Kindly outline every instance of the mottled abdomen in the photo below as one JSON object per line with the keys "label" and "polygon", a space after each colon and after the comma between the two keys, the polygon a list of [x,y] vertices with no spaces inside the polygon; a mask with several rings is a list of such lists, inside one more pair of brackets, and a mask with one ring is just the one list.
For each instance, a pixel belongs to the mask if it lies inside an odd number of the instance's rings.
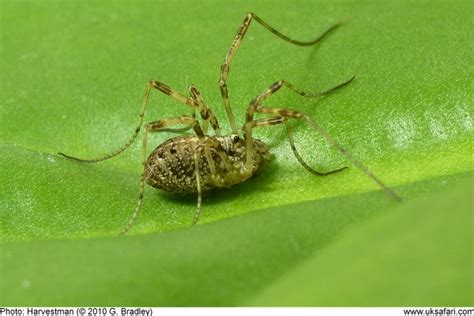
{"label": "mottled abdomen", "polygon": [[195,136],[185,136],[173,138],[158,146],[149,156],[145,166],[146,183],[156,188],[171,192],[197,192],[194,154],[196,154],[200,172],[201,191],[219,187],[229,187],[235,184],[245,181],[259,171],[270,157],[267,145],[259,140],[254,139],[253,169],[251,173],[245,171],[246,150],[245,141],[237,136],[219,136],[207,137],[202,142]]}

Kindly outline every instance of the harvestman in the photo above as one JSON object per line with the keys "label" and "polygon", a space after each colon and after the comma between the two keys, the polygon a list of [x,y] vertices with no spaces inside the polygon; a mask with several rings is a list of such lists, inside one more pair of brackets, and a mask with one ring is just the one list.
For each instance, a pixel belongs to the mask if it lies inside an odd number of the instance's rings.
{"label": "harvestman", "polygon": [[[354,77],[326,91],[315,93],[306,93],[284,80],[278,80],[251,101],[246,110],[246,121],[242,128],[240,137],[231,107],[227,86],[227,79],[231,62],[250,24],[254,20],[280,38],[292,44],[302,46],[311,46],[321,41],[331,32],[340,26],[340,23],[332,26],[316,39],[308,42],[303,42],[292,39],[274,29],[255,14],[249,12],[245,17],[229,49],[222,65],[219,84],[221,93],[232,131],[231,136],[222,136],[217,119],[212,111],[205,103],[198,89],[192,84],[189,88],[189,97],[156,80],[149,80],[139,120],[134,133],[130,140],[119,149],[103,157],[89,160],[76,158],[62,153],[58,153],[67,158],[83,162],[93,163],[109,159],[120,154],[134,142],[140,132],[151,89],[155,88],[177,101],[190,107],[194,113],[190,116],[186,115],[154,121],[145,124],[141,156],[143,168],[141,176],[139,197],[134,213],[120,234],[125,234],[133,225],[141,209],[145,182],[155,188],[173,192],[197,192],[197,204],[193,224],[198,222],[201,207],[202,191],[209,190],[218,187],[228,187],[245,181],[257,173],[270,158],[269,147],[263,141],[253,138],[253,128],[281,124],[286,124],[288,137],[293,153],[301,165],[311,173],[322,176],[341,171],[347,167],[325,172],[316,171],[306,164],[296,149],[288,119],[301,119],[307,122],[342,154],[382,188],[390,196],[397,201],[401,201],[400,197],[393,191],[382,183],[373,173],[326,132],[320,125],[307,115],[299,111],[283,108],[273,108],[262,105],[264,101],[284,86],[302,96],[309,97],[322,97],[350,83]],[[171,132],[184,131],[193,128],[196,135],[177,136],[161,144],[147,157],[147,137],[149,132]],[[254,119],[254,113],[269,114],[266,118]],[[201,124],[196,118],[194,111],[198,111],[202,120]],[[214,136],[207,135],[209,124],[214,132]],[[174,125],[185,125],[185,128],[173,129]]]}

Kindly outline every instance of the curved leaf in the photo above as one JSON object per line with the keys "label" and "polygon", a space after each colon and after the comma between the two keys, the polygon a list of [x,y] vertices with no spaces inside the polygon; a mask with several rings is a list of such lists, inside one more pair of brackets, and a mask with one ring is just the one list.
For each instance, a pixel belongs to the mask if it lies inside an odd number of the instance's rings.
{"label": "curved leaf", "polygon": [[[308,282],[299,282],[300,298],[298,289],[284,301],[280,295],[284,290],[277,281],[274,290],[278,293],[256,302],[260,305],[302,304],[411,305],[449,304],[462,305],[469,294],[469,275],[464,273],[472,260],[467,247],[471,212],[468,207],[469,198],[462,194],[461,206],[449,221],[446,205],[450,206],[452,196],[439,193],[457,183],[473,179],[473,173],[468,173],[413,183],[398,189],[402,192],[435,192],[439,194],[420,207],[439,205],[431,218],[432,222],[418,223],[430,214],[430,208],[419,213],[420,203],[408,203],[405,207],[415,214],[393,207],[376,192],[297,203],[291,206],[275,207],[184,230],[121,238],[105,238],[19,242],[0,244],[2,281],[0,285],[0,302],[5,305],[117,306],[217,306],[244,305],[283,275],[288,274],[290,280],[300,281],[300,262],[309,267]],[[381,284],[393,288],[385,298],[354,293],[346,299],[337,299],[337,291],[333,290],[319,300],[310,300],[315,289],[322,291],[313,280],[323,273],[328,272],[324,280],[334,280],[334,288],[343,291],[349,281],[347,276],[340,271],[343,262],[334,263],[330,271],[331,255],[336,259],[358,256],[352,253],[343,254],[354,233],[346,239],[341,233],[376,215],[376,221],[357,230],[358,238],[353,242],[364,256],[355,261],[353,271],[358,272],[364,262],[376,267],[373,277],[366,287],[366,294],[370,294]],[[385,273],[392,273],[404,266],[405,280],[412,276],[414,282],[424,281],[430,274],[435,281],[445,274],[443,286],[416,288],[420,294],[416,296],[400,295],[408,291],[406,282],[394,282],[394,276],[377,277]],[[460,232],[448,238],[442,232],[435,236],[442,221],[459,228]],[[396,252],[401,245],[406,247],[397,258],[396,253],[367,254],[387,244]],[[438,251],[448,251],[447,246],[459,237],[458,243],[449,251],[453,259],[438,260]],[[436,300],[453,287],[462,293],[457,299]],[[431,267],[417,277],[421,264],[418,256],[426,254]],[[305,259],[313,260],[319,253],[325,260],[319,265],[306,264]],[[392,259],[393,263],[377,267],[377,263]],[[420,224],[420,232],[412,229],[414,224]],[[404,244],[416,240],[415,247]],[[407,263],[405,257],[419,260]],[[347,291],[358,287],[353,284]],[[460,274],[467,277],[459,281]],[[374,241],[365,244],[367,238]],[[431,299],[430,293],[438,294]]]}
{"label": "curved leaf", "polygon": [[[307,269],[308,279],[326,269],[325,265],[343,255],[335,253],[349,244],[331,245],[349,225],[370,250],[374,247],[368,234],[374,224],[357,228],[367,218],[377,215],[381,221],[394,205],[375,185],[304,123],[292,121],[298,148],[307,163],[321,171],[349,165],[350,169],[324,178],[309,175],[295,160],[282,126],[257,129],[255,135],[270,145],[275,158],[259,176],[228,190],[215,190],[204,195],[201,224],[191,228],[196,196],[173,196],[147,188],[141,216],[127,238],[114,238],[131,216],[138,193],[141,140],[116,159],[96,164],[82,164],[56,156],[57,151],[90,159],[119,148],[133,133],[146,81],[153,77],[184,93],[191,82],[197,86],[217,116],[226,133],[229,129],[218,86],[219,68],[245,12],[254,11],[272,26],[297,39],[313,39],[334,23],[351,16],[350,21],[319,45],[307,48],[291,46],[256,24],[251,26],[233,62],[229,78],[230,97],[239,125],[244,121],[246,106],[254,97],[278,79],[285,79],[306,91],[321,91],[357,74],[355,82],[329,96],[318,100],[303,98],[283,89],[269,99],[267,104],[301,110],[311,116],[408,202],[426,193],[440,192],[440,205],[449,205],[453,196],[441,192],[465,178],[472,179],[472,34],[471,5],[468,1],[424,3],[399,1],[358,3],[349,1],[293,2],[287,6],[276,2],[222,3],[208,0],[197,2],[90,3],[42,1],[4,2],[0,3],[0,81],[0,275],[0,305],[209,305],[276,304],[281,303],[279,286],[283,273],[297,281],[305,259],[318,261],[322,270]],[[339,291],[329,291],[319,300],[287,300],[288,304],[370,304],[433,305],[427,289],[418,301],[401,295],[404,287],[391,278],[386,283],[395,290],[384,298],[350,297],[335,301]],[[145,121],[186,114],[190,111],[154,90]],[[384,241],[397,249],[405,245],[403,237],[391,231]],[[387,215],[387,228],[424,214],[402,217]],[[434,266],[444,273],[465,266],[443,262]],[[471,292],[466,284],[446,276],[446,288],[457,286]],[[171,135],[153,135],[149,144],[159,145]],[[431,230],[445,218],[439,215],[422,227]],[[375,280],[365,287],[366,296],[381,287]],[[453,239],[440,237],[438,249],[443,250]],[[408,257],[416,257],[416,248],[405,249]],[[372,264],[391,257],[369,257]],[[305,289],[312,292],[316,286],[311,281]],[[427,250],[430,257],[437,249],[435,245]],[[460,242],[456,251],[469,245]],[[385,271],[392,273],[394,266],[388,265]],[[418,264],[406,277],[418,271]],[[331,255],[320,253],[325,247]]]}

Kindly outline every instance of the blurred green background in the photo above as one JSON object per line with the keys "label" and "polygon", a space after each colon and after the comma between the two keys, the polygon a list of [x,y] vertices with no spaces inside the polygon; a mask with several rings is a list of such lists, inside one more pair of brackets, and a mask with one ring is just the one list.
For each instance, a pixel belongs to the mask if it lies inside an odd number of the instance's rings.
{"label": "blurred green background", "polygon": [[[111,2],[5,1],[0,3],[1,68],[0,113],[0,305],[43,306],[105,305],[204,306],[280,305],[345,306],[473,305],[472,249],[473,200],[472,117],[473,40],[472,1],[291,1],[238,1],[115,1]],[[347,164],[351,169],[326,177],[315,177],[305,171],[293,156],[282,126],[257,129],[256,136],[270,144],[275,159],[257,177],[230,189],[208,192],[204,197],[201,224],[190,228],[195,206],[195,196],[173,196],[147,187],[142,214],[126,238],[115,237],[131,216],[138,193],[141,139],[118,158],[96,164],[80,164],[55,155],[59,151],[83,158],[94,158],[122,146],[134,130],[147,80],[153,78],[185,93],[189,84],[195,84],[218,117],[225,132],[229,130],[218,86],[220,65],[245,14],[251,10],[280,31],[296,39],[310,40],[341,19],[349,21],[320,45],[305,48],[289,45],[255,23],[251,26],[233,62],[229,78],[229,94],[239,124],[243,123],[246,106],[250,100],[278,79],[286,79],[306,91],[321,91],[356,75],[355,82],[322,100],[306,99],[284,89],[267,101],[268,105],[297,109],[308,113],[404,199],[403,205],[395,205],[382,191],[306,125],[293,121],[297,145],[306,161],[317,170],[330,170]],[[154,90],[145,121],[189,113],[188,109]],[[153,135],[148,143],[158,145],[171,135]]]}

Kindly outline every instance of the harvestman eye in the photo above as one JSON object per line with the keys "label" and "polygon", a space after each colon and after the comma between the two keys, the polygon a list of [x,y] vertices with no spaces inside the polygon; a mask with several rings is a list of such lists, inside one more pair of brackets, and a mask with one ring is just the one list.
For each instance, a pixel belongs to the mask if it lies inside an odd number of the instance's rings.
{"label": "harvestman eye", "polygon": [[[175,193],[197,193],[197,204],[193,224],[198,222],[201,209],[202,192],[219,187],[229,187],[245,181],[255,175],[269,159],[269,146],[262,141],[253,137],[254,128],[282,124],[286,124],[288,139],[293,152],[299,163],[307,170],[315,175],[326,176],[346,169],[346,167],[325,171],[316,171],[305,162],[297,151],[290,126],[287,121],[294,119],[305,121],[384,191],[397,202],[401,201],[400,197],[377,177],[361,162],[343,147],[309,116],[302,112],[286,108],[263,106],[264,101],[284,86],[304,97],[316,98],[324,96],[349,84],[355,76],[327,90],[314,93],[306,93],[285,80],[277,80],[250,102],[245,113],[246,121],[240,130],[237,127],[231,106],[227,85],[227,80],[231,62],[252,21],[256,21],[265,28],[283,40],[298,46],[310,46],[319,43],[330,33],[338,28],[340,24],[333,25],[313,41],[304,42],[292,39],[274,29],[255,14],[247,13],[229,49],[221,68],[219,86],[232,132],[227,136],[222,136],[218,121],[211,109],[206,104],[198,89],[192,84],[189,88],[189,97],[156,80],[149,80],[147,87],[139,119],[134,133],[128,142],[117,150],[97,159],[80,159],[62,153],[58,153],[67,158],[86,163],[92,163],[106,160],[118,155],[128,148],[136,139],[141,129],[151,90],[156,89],[185,105],[193,111],[191,116],[184,115],[145,123],[142,145],[141,161],[143,167],[141,177],[138,201],[132,216],[120,234],[125,234],[133,225],[140,212],[143,200],[145,183],[155,188]],[[161,144],[147,156],[147,137],[149,132],[181,132],[193,128],[195,135],[177,136]],[[264,114],[268,117],[254,119],[254,113]],[[213,135],[209,135],[208,130],[209,124],[213,131]],[[195,111],[200,113],[201,121],[196,118]],[[182,128],[173,128],[177,125],[185,126]]]}

